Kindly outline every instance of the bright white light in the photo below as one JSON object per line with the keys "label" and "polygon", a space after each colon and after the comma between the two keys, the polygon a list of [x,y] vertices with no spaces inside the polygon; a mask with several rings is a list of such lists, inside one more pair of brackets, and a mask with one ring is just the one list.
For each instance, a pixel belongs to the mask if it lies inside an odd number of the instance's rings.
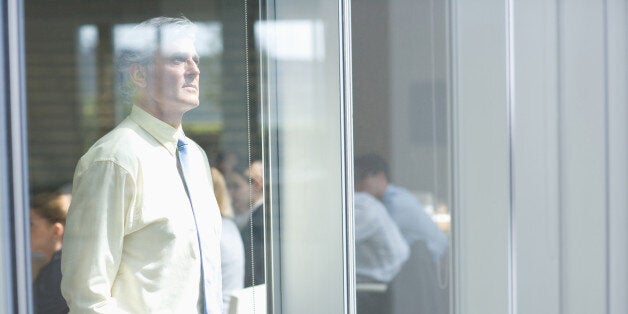
{"label": "bright white light", "polygon": [[78,33],[79,41],[78,39],[79,47],[80,51],[84,53],[84,52],[88,52],[94,50],[98,45],[98,28],[94,25],[84,25],[79,28]]}
{"label": "bright white light", "polygon": [[267,21],[257,22],[254,29],[257,40],[257,44],[260,49],[267,52],[270,57],[280,60],[296,60],[309,61],[313,60],[320,61],[324,59],[324,29],[322,21],[318,20],[286,20],[282,21]]}
{"label": "bright white light", "polygon": [[[119,24],[114,26],[113,32],[114,38],[114,50],[118,52],[125,50],[139,50],[143,47],[145,47],[156,41],[156,32],[152,31],[145,31],[147,29],[135,28],[136,24]],[[210,56],[222,53],[222,29],[220,23],[209,23],[195,22],[197,29],[196,37],[195,41],[197,52],[200,56]]]}

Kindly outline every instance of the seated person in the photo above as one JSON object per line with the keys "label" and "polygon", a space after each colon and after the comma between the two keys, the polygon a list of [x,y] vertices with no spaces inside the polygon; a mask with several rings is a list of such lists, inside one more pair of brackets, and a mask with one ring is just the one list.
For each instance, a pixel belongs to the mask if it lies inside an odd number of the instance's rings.
{"label": "seated person", "polygon": [[435,263],[439,264],[445,255],[448,248],[448,237],[442,232],[431,218],[423,209],[421,205],[414,195],[406,189],[389,183],[389,178],[388,167],[384,159],[374,154],[370,154],[357,158],[355,162],[355,180],[356,190],[366,192],[381,200],[385,206],[390,216],[396,223],[409,246],[413,246],[416,241],[420,240],[425,242]]}
{"label": "seated person", "polygon": [[356,282],[370,282],[389,283],[397,274],[409,256],[409,248],[398,228],[388,214],[383,204],[370,194],[363,192],[356,192],[354,197],[355,217],[355,236]]}
{"label": "seated person", "polygon": [[263,284],[265,283],[265,257],[264,208],[264,202],[263,186],[264,188],[263,166],[262,162],[258,160],[251,163],[250,167],[245,171],[244,175],[250,179],[250,199],[249,197],[250,211],[246,216],[245,224],[240,230],[245,250],[245,273],[244,286],[248,287]]}
{"label": "seated person", "polygon": [[61,274],[61,256],[62,240],[67,212],[67,205],[66,198],[62,193],[55,192],[51,193],[41,193],[34,196],[31,202],[30,219],[31,251],[35,254],[40,254],[44,259],[45,265],[38,271],[33,287],[34,313],[44,313],[48,314],[63,313],[67,313],[69,310],[60,290]]}
{"label": "seated person", "polygon": [[356,303],[359,314],[372,314],[389,313],[391,308],[391,296],[388,286],[398,274],[409,256],[410,249],[394,222],[389,216],[383,204],[370,194],[363,192],[356,192],[354,197],[355,219],[355,269],[357,283],[382,283],[387,285],[383,291],[371,291],[358,288]]}
{"label": "seated person", "polygon": [[233,220],[234,220],[239,229],[243,229],[249,219],[250,204],[249,185],[248,181],[243,175],[233,171],[230,175],[224,175],[234,214]]}

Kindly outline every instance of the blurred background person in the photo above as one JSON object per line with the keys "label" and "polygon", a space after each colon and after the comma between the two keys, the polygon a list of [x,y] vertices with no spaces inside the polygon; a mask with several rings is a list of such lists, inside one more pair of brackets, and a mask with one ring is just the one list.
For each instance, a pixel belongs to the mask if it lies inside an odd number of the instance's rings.
{"label": "blurred background person", "polygon": [[250,210],[248,213],[246,223],[240,230],[245,249],[245,277],[244,286],[248,287],[265,283],[264,250],[264,207],[263,209],[264,201],[264,180],[263,165],[261,161],[257,160],[252,162],[248,169],[244,172],[245,177],[249,179],[250,184],[249,191],[249,206]]}
{"label": "blurred background person", "polygon": [[69,209],[72,198],[72,182],[70,182],[63,185],[57,189],[57,191],[60,195],[59,196],[59,200],[61,203],[62,207],[66,209],[66,212],[68,208]]}
{"label": "blurred background person", "polygon": [[31,201],[30,220],[30,236],[32,254],[41,256],[45,264],[38,271],[33,287],[34,313],[50,314],[65,313],[69,311],[66,302],[62,296],[60,287],[61,279],[61,251],[66,217],[69,204],[69,195],[58,192],[45,192],[34,195]]}
{"label": "blurred background person", "polygon": [[356,192],[354,196],[355,220],[356,262],[356,282],[368,282],[389,283],[397,274],[409,255],[409,248],[398,228],[387,212],[383,204],[370,194],[363,192]]}
{"label": "blurred background person", "polygon": [[239,231],[233,219],[233,211],[231,205],[231,200],[224,177],[217,168],[212,167],[211,172],[214,191],[222,218],[222,233],[220,245],[221,255],[222,279],[223,301],[223,313],[229,313],[229,307],[231,296],[231,292],[243,288],[244,280],[244,249],[242,239]]}
{"label": "blurred background person", "polygon": [[357,305],[358,313],[363,314],[389,313],[391,302],[388,286],[397,275],[408,258],[410,250],[408,245],[394,222],[388,214],[383,204],[373,196],[365,192],[356,192],[354,196],[355,242],[356,283],[378,283],[386,285],[383,291],[357,290]]}
{"label": "blurred background person", "polygon": [[239,163],[239,159],[237,155],[233,152],[229,151],[222,151],[217,154],[216,159],[216,168],[221,172],[224,177],[230,176],[233,172],[237,172],[236,168]]}
{"label": "blurred background person", "polygon": [[385,312],[390,314],[423,313],[438,314],[449,313],[448,304],[448,238],[444,233],[426,212],[416,197],[408,190],[402,187],[391,184],[388,166],[383,158],[374,154],[368,154],[355,159],[355,184],[356,190],[368,193],[380,200],[385,206],[387,212],[398,227],[410,249],[410,255],[397,276],[389,286],[389,294],[392,311]]}
{"label": "blurred background person", "polygon": [[239,229],[244,228],[249,218],[249,214],[251,199],[249,192],[250,190],[248,180],[241,174],[233,171],[229,176],[225,176],[225,179],[229,193],[234,214],[234,220]]}
{"label": "blurred background person", "polygon": [[[55,200],[56,203],[67,212],[71,202],[71,198],[72,182],[63,185],[54,191],[54,194],[59,196]],[[44,254],[38,251],[31,251],[31,269],[33,277],[35,279],[39,271],[44,265],[48,263]],[[52,188],[44,188],[35,190],[31,195],[31,200],[34,200],[34,195],[50,193],[55,189]]]}
{"label": "blurred background person", "polygon": [[387,163],[383,158],[375,154],[369,154],[357,158],[354,163],[355,169],[355,182],[356,190],[366,192],[381,200],[388,212],[399,228],[410,248],[418,241],[424,241],[436,264],[440,264],[448,249],[448,238],[427,213],[423,209],[419,201],[411,192],[404,188],[393,184],[389,182],[390,175]]}
{"label": "blurred background person", "polygon": [[231,200],[231,206],[233,210],[233,218],[238,228],[243,228],[248,219],[248,215],[250,202],[248,183],[247,180],[238,169],[239,160],[237,155],[233,152],[228,151],[224,152],[220,152],[215,159],[215,163],[217,170],[219,170],[224,178]]}

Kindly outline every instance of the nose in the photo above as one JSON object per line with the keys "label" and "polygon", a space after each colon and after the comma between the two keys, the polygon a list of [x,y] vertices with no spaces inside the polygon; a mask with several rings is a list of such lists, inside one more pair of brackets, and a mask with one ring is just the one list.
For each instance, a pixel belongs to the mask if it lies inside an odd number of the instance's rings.
{"label": "nose", "polygon": [[196,61],[190,58],[186,62],[186,69],[187,75],[199,75],[200,73],[200,69]]}

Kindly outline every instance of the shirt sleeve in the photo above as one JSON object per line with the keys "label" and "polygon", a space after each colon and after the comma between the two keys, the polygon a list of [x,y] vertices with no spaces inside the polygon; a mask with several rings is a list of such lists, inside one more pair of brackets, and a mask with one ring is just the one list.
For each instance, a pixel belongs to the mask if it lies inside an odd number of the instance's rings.
{"label": "shirt sleeve", "polygon": [[116,300],[111,296],[111,289],[120,264],[125,227],[127,216],[134,201],[135,185],[133,178],[127,171],[113,161],[97,161],[88,166],[86,170],[75,175],[72,203],[68,213],[63,243],[62,272],[63,276],[61,286],[63,295],[67,302],[71,313],[119,313]]}
{"label": "shirt sleeve", "polygon": [[420,203],[408,192],[397,192],[396,197],[388,197],[386,204],[389,209],[392,218],[397,224],[406,241],[411,244],[418,240],[424,241],[428,247],[435,261],[439,260],[448,248],[448,238],[427,213],[423,209]]}
{"label": "shirt sleeve", "polygon": [[382,266],[381,271],[382,276],[380,280],[387,282],[391,281],[397,274],[409,256],[410,252],[409,247],[396,225],[382,206],[377,209],[372,217],[374,219],[373,224],[377,224],[379,232],[372,236],[377,238],[376,240],[379,244],[378,251]]}

